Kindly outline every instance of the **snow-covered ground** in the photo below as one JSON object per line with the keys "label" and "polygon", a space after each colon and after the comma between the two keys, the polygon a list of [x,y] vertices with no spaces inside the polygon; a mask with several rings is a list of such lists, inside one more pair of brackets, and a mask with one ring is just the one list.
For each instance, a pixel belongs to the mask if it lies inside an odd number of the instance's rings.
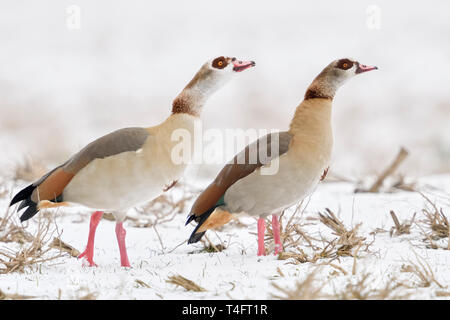
{"label": "snow-covered ground", "polygon": [[[287,296],[274,286],[290,291],[314,272],[314,280],[301,297],[307,297],[317,288],[323,287],[319,294],[311,298],[330,298],[357,297],[351,293],[376,298],[387,292],[386,298],[435,299],[448,299],[450,291],[450,252],[447,248],[449,238],[435,241],[439,249],[431,249],[422,231],[431,232],[422,222],[425,216],[421,209],[432,207],[419,193],[402,191],[382,194],[352,193],[356,185],[345,182],[321,183],[296,217],[295,223],[311,238],[338,239],[318,218],[318,212],[325,212],[325,208],[331,209],[342,222],[348,230],[361,223],[357,235],[365,238],[354,259],[350,256],[342,256],[337,259],[325,257],[314,262],[294,263],[295,259],[279,260],[272,254],[257,258],[256,222],[253,218],[241,217],[239,223],[233,222],[216,232],[208,231],[207,236],[215,246],[222,245],[227,248],[220,252],[205,252],[203,242],[188,246],[185,242],[193,228],[183,226],[192,200],[188,200],[180,212],[173,216],[173,211],[162,212],[169,207],[162,207],[160,221],[153,227],[134,227],[136,220],[126,220],[128,254],[132,267],[128,269],[121,268],[114,230],[114,222],[103,219],[98,227],[95,244],[95,261],[99,266],[93,268],[82,266],[82,261],[65,254],[63,257],[27,268],[24,273],[14,272],[0,275],[0,288],[4,293],[34,296],[43,299],[65,299],[80,298],[90,294],[100,299],[268,299]],[[86,243],[89,223],[89,212],[81,208],[73,207],[50,211],[55,220],[50,229],[57,228],[64,242],[82,251]],[[438,175],[419,179],[416,186],[449,217],[450,208],[450,175]],[[389,213],[392,209],[401,222],[410,219],[417,213],[410,233],[398,236],[389,232],[394,224]],[[191,280],[206,290],[202,292],[189,291],[167,282],[168,277],[179,275]],[[285,251],[296,253],[300,247],[310,258],[312,252],[306,240],[300,238],[297,249],[292,246]],[[179,188],[167,193],[175,201],[184,196],[183,189]],[[0,243],[0,250],[17,250],[21,245],[14,243]],[[154,216],[146,216],[142,212],[132,211],[129,216],[154,221]],[[34,218],[25,229],[30,232],[34,231],[39,219]],[[422,280],[412,271],[415,266],[429,277]],[[9,198],[4,191],[0,208],[4,212]],[[45,256],[58,255],[58,249],[51,249]],[[293,211],[293,207],[283,219],[284,226]],[[272,250],[270,239],[267,243],[268,250]],[[427,279],[432,281],[427,287]],[[364,279],[363,285],[357,284]]]}
{"label": "snow-covered ground", "polygon": [[[288,0],[276,4],[269,0],[188,1],[98,0],[29,1],[4,0],[0,12],[0,178],[0,218],[12,196],[26,182],[14,182],[16,176],[27,177],[16,170],[29,157],[33,178],[64,161],[91,141],[118,128],[157,125],[170,114],[172,100],[206,60],[224,54],[257,61],[256,66],[216,93],[208,102],[202,114],[204,129],[285,129],[311,80],[332,60],[348,56],[379,67],[379,71],[359,76],[340,89],[334,101],[333,126],[335,141],[331,175],[357,180],[380,171],[380,164],[388,161],[402,145],[410,152],[399,173],[418,178],[417,187],[449,217],[450,208],[450,111],[450,82],[449,1],[417,2],[366,0],[305,2]],[[97,230],[95,258],[99,268],[82,267],[82,262],[68,255],[26,268],[24,273],[0,274],[0,290],[5,293],[53,299],[87,297],[133,299],[237,299],[241,298],[262,299],[287,295],[274,286],[292,291],[299,280],[299,288],[321,288],[321,292],[313,297],[349,297],[349,292],[362,292],[374,298],[381,297],[387,284],[392,298],[408,295],[412,298],[448,298],[450,278],[448,239],[432,240],[437,249],[432,249],[424,234],[429,232],[422,209],[430,205],[419,193],[399,191],[379,194],[353,193],[357,183],[328,181],[317,188],[304,211],[293,220],[308,237],[330,241],[339,237],[316,218],[328,208],[338,216],[349,230],[361,223],[357,235],[364,238],[361,248],[350,248],[357,258],[345,256],[333,260],[324,253],[319,259],[312,258],[327,244],[314,239],[315,248],[297,234],[298,245],[285,250],[297,254],[303,249],[309,262],[295,264],[293,259],[279,260],[274,256],[256,257],[256,222],[251,218],[242,218],[219,231],[206,233],[211,242],[226,247],[221,253],[206,252],[204,243],[187,246],[185,242],[194,226],[183,226],[193,198],[175,214],[167,206],[158,211],[161,220],[154,226],[135,228],[136,220],[126,221],[128,247],[132,269],[121,269],[113,222],[104,219]],[[89,211],[75,207],[51,211],[62,240],[81,251],[87,242]],[[184,180],[198,192],[223,165],[192,165]],[[391,209],[402,222],[416,215],[410,234],[391,235]],[[207,291],[193,292],[166,282],[169,277],[181,275],[203,287]],[[0,242],[0,252],[18,252],[21,244]],[[130,215],[151,223],[156,218],[133,211]],[[28,233],[35,233],[38,218],[24,224]],[[176,200],[183,197],[183,189],[172,189],[168,194]],[[73,9],[79,10],[80,26],[73,28]],[[293,213],[292,209],[285,213],[284,224]],[[315,281],[303,283],[314,272]],[[45,256],[50,257],[59,251],[52,249]],[[18,224],[18,214],[12,217]],[[227,161],[234,153],[226,154]]]}

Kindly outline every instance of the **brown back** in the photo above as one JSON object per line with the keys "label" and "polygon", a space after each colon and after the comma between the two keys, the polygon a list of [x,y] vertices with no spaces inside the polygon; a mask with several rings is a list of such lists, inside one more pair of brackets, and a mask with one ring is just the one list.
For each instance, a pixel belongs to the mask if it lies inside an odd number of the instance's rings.
{"label": "brown back", "polygon": [[95,159],[105,158],[125,152],[132,151],[136,151],[142,148],[150,133],[144,128],[125,128],[113,132],[102,137],[92,142],[76,154],[70,158],[67,162],[51,171],[32,184],[37,187],[33,192],[31,196],[32,201],[37,202],[43,200],[54,200],[62,194],[64,189],[74,176],[83,168]]}
{"label": "brown back", "polygon": [[[270,133],[249,145],[232,159],[219,173],[215,179],[200,195],[195,202],[190,213],[198,217],[216,205],[219,200],[234,183],[247,176],[260,167],[274,159],[275,157],[280,156],[288,151],[292,136],[289,132]],[[276,139],[277,134],[279,139],[278,148],[278,153],[272,152],[271,147],[271,143],[272,139]],[[262,159],[260,155],[267,155],[267,159]],[[257,155],[256,159],[250,158],[250,155]]]}

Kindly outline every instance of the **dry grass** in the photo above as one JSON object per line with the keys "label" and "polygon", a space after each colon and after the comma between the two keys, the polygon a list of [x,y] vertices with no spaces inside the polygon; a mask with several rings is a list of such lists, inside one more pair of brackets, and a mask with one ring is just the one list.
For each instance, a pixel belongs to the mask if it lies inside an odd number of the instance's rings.
{"label": "dry grass", "polygon": [[416,263],[410,260],[405,264],[401,266],[401,272],[410,273],[416,277],[411,287],[430,287],[433,283],[437,285],[440,289],[446,288],[442,284],[438,282],[433,271],[430,266],[425,259],[419,256],[414,252],[416,259]]}
{"label": "dry grass", "polygon": [[[57,229],[50,231],[53,221],[50,214],[43,213],[39,215],[38,226],[34,235],[25,230],[23,226],[16,223],[15,219],[13,219],[14,212],[10,212],[9,207],[2,218],[0,218],[0,242],[9,243],[14,242],[20,245],[20,249],[15,250],[8,247],[0,248],[0,267],[0,273],[20,272],[24,272],[26,267],[33,267],[34,265],[49,261],[59,258],[64,251],[73,256],[79,255],[79,251],[67,244],[61,241],[59,237],[55,237],[50,243],[51,236]],[[46,254],[52,249],[59,249],[59,254],[50,256]]]}
{"label": "dry grass", "polygon": [[444,215],[442,208],[438,211],[431,212],[424,209],[423,212],[426,218],[423,222],[428,225],[429,229],[432,231],[430,235],[433,240],[437,240],[443,238],[449,237],[449,223],[448,218]]}
{"label": "dry grass", "polygon": [[335,240],[327,242],[323,239],[324,244],[326,242],[326,244],[323,248],[315,245],[311,248],[313,252],[308,254],[299,246],[295,248],[296,252],[289,252],[285,251],[281,252],[278,256],[278,260],[285,260],[290,259],[290,263],[296,264],[309,262],[314,263],[322,259],[329,259],[333,260],[338,258],[338,248]]}
{"label": "dry grass", "polygon": [[214,244],[205,233],[204,238],[201,240],[204,245],[203,249],[200,250],[200,252],[204,252],[211,253],[221,252],[228,248],[227,247],[227,246],[220,238],[216,232],[216,236],[219,238],[220,242],[219,244]]}
{"label": "dry grass", "polygon": [[410,192],[416,192],[417,190],[416,182],[405,182],[405,176],[403,175],[398,175],[396,180],[392,183],[391,190],[391,191],[400,190]]}
{"label": "dry grass", "polygon": [[436,297],[450,297],[450,292],[442,291],[436,291],[435,293]]}
{"label": "dry grass", "polygon": [[215,245],[212,243],[208,245],[206,245],[202,250],[201,248],[200,252],[212,253],[221,252],[225,250],[227,248],[219,244]]}
{"label": "dry grass", "polygon": [[[376,193],[380,192],[388,177],[393,177],[395,172],[400,165],[407,157],[409,153],[405,148],[401,147],[397,155],[393,161],[380,173],[375,181],[367,188],[361,187],[357,187],[354,192],[357,193],[365,192]],[[396,189],[400,189],[404,191],[415,191],[415,187],[414,183],[410,184],[406,184],[404,181],[404,176],[400,175],[395,181],[391,183],[386,192],[391,192]]]}
{"label": "dry grass", "polygon": [[301,248],[297,248],[297,252],[290,252],[286,251],[280,252],[278,256],[278,260],[285,260],[292,259],[293,263],[296,264],[309,262],[313,262],[318,261],[310,258]]}
{"label": "dry grass", "polygon": [[[411,294],[404,290],[409,288],[404,284],[395,278],[390,278],[383,286],[379,287],[374,286],[376,278],[366,271],[365,272],[351,275],[346,270],[339,266],[330,263],[326,263],[319,266],[302,281],[297,281],[294,287],[290,289],[284,288],[272,282],[272,286],[279,292],[270,295],[277,299],[302,300],[325,299],[352,300],[366,300],[407,299]],[[333,276],[340,281],[337,289],[333,283],[330,284],[329,280],[320,280],[318,276],[321,266],[331,266],[340,272],[333,272]],[[334,292],[330,295],[326,289],[327,284],[331,285]]]}
{"label": "dry grass", "polygon": [[176,285],[176,286],[180,286],[184,288],[188,291],[203,292],[207,291],[207,290],[201,287],[194,282],[180,275],[172,275],[174,276],[170,276],[166,282],[169,283]]}
{"label": "dry grass", "polygon": [[325,225],[332,230],[334,234],[338,236],[338,238],[329,243],[331,247],[336,247],[335,255],[340,256],[355,256],[355,247],[357,252],[359,249],[364,243],[365,238],[358,235],[358,230],[361,225],[360,223],[351,229],[347,230],[347,229],[342,222],[336,216],[330,209],[326,208],[326,213],[319,213],[319,220]]}
{"label": "dry grass", "polygon": [[[314,263],[321,259],[329,259],[333,260],[343,256],[350,256],[356,258],[359,250],[364,246],[363,251],[367,251],[371,243],[365,243],[365,238],[358,235],[358,231],[360,224],[351,229],[346,227],[328,207],[324,213],[319,213],[319,221],[332,230],[334,235],[339,237],[330,240],[322,237],[319,239],[308,234],[302,230],[303,225],[296,223],[292,223],[292,216],[287,225],[289,228],[284,228],[282,239],[289,239],[287,248],[291,248],[291,250],[285,250],[279,254],[278,259],[283,260],[289,259],[291,263],[297,264],[309,262]],[[306,252],[303,248],[307,249]]]}
{"label": "dry grass", "polygon": [[[418,225],[422,231],[425,236],[424,240],[429,242],[429,247],[433,249],[441,248],[433,241],[439,240],[444,238],[448,238],[447,246],[442,249],[450,250],[450,226],[449,221],[447,217],[444,213],[442,208],[438,208],[434,202],[433,202],[427,197],[424,194],[420,193],[425,200],[428,205],[422,211],[425,217]],[[421,225],[425,227],[423,229]]]}
{"label": "dry grass", "polygon": [[0,291],[0,300],[23,300],[36,298],[35,296],[31,296],[15,294],[11,294],[5,293],[1,290]]}
{"label": "dry grass", "polygon": [[21,226],[17,225],[13,219],[14,212],[9,212],[9,207],[5,212],[3,217],[0,220],[0,242],[15,242],[20,244],[24,244],[33,240],[33,236],[29,233]]}
{"label": "dry grass", "polygon": [[81,253],[81,252],[70,245],[64,242],[58,237],[54,237],[52,242],[49,245],[50,249],[51,248],[57,249],[63,252],[67,252],[70,256],[74,257],[78,257]]}
{"label": "dry grass", "polygon": [[136,286],[137,287],[141,287],[150,288],[152,287],[143,281],[139,279],[137,279],[135,280]]}
{"label": "dry grass", "polygon": [[77,290],[76,294],[73,298],[73,299],[78,300],[96,300],[99,295],[99,293],[90,291],[90,289],[86,287],[82,287]]}
{"label": "dry grass", "polygon": [[58,254],[49,256],[47,254],[52,248],[48,244],[53,232],[50,232],[50,227],[52,222],[49,216],[39,215],[38,225],[36,233],[33,235],[33,239],[31,242],[24,245],[17,251],[8,248],[0,249],[0,265],[4,265],[0,269],[0,274],[4,274],[14,272],[24,272],[27,267],[32,267],[38,264],[50,261],[58,258],[62,256],[62,251]]}
{"label": "dry grass", "polygon": [[[303,245],[318,251],[319,247],[314,243],[320,240],[313,237],[302,229],[309,225],[313,225],[313,223],[307,222],[304,221],[303,216],[307,207],[309,202],[300,201],[297,205],[292,215],[285,221],[285,211],[283,211],[279,218],[280,230],[280,236],[283,247],[283,251],[279,253],[278,260],[286,260],[291,259],[290,262],[296,264],[310,262],[316,262],[319,257],[315,255],[309,257],[307,253],[305,253],[301,247]],[[274,252],[275,245],[273,235],[272,222],[268,219],[266,220],[267,230],[265,239],[266,247],[268,248],[268,252]]]}
{"label": "dry grass", "polygon": [[[302,222],[303,215],[307,207],[309,202],[304,203],[304,201],[300,201],[297,205],[293,213],[285,223],[285,211],[282,212],[279,218],[280,230],[280,236],[281,240],[284,250],[291,248],[298,248],[300,244],[304,241],[310,246],[313,246],[313,241],[317,240],[308,234],[302,229],[309,225],[312,225],[312,223]],[[267,230],[265,239],[266,247],[268,248],[268,252],[274,252],[275,245],[273,235],[272,223],[270,219],[266,219]]]}
{"label": "dry grass", "polygon": [[372,285],[375,279],[368,272],[355,276],[349,277],[347,283],[341,286],[337,292],[335,288],[334,298],[341,300],[382,300],[405,299],[411,294],[405,293],[400,293],[398,289],[403,289],[404,285],[394,279],[390,279],[382,288],[373,288]]}
{"label": "dry grass", "polygon": [[411,220],[407,220],[402,222],[400,222],[395,213],[392,209],[390,213],[394,223],[394,227],[391,228],[390,233],[391,236],[396,235],[396,236],[404,234],[410,234],[410,229],[414,221],[416,214],[414,214]]}
{"label": "dry grass", "polygon": [[0,242],[15,242],[20,244],[24,244],[33,240],[33,236],[28,232],[24,230],[21,226],[13,225],[14,224],[10,225],[5,229],[3,230],[2,231],[0,227],[0,233],[1,231],[2,235],[0,238]]}
{"label": "dry grass", "polygon": [[325,284],[324,282],[317,287],[316,282],[317,269],[312,272],[302,281],[296,281],[294,289],[286,289],[275,283],[272,283],[272,286],[279,292],[270,294],[273,299],[291,300],[311,300],[325,298],[326,296],[321,292]]}

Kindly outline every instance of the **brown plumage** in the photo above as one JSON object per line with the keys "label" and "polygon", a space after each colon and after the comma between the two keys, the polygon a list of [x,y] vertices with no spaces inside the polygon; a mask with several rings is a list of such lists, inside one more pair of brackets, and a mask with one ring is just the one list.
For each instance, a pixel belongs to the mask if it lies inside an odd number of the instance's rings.
{"label": "brown plumage", "polygon": [[[288,146],[292,135],[287,132],[281,132],[268,135],[247,146],[226,165],[219,173],[215,179],[200,195],[196,200],[191,210],[193,216],[198,217],[216,204],[225,193],[229,187],[233,185],[237,181],[247,176],[271,160],[275,156],[282,155],[288,150]],[[274,136],[278,139],[279,143],[277,153],[271,150],[271,143]],[[269,156],[264,163],[260,155],[267,155]],[[251,159],[249,155],[257,155],[256,159]]]}
{"label": "brown plumage", "polygon": [[[21,222],[29,219],[37,213],[43,207],[38,203],[45,200],[57,203],[62,202],[64,190],[76,175],[80,171],[95,159],[101,159],[113,156],[124,152],[135,151],[142,147],[149,135],[148,131],[143,128],[125,128],[113,132],[94,141],[78,152],[62,165],[54,169],[35,182],[24,189],[31,191],[27,194],[18,193],[12,200],[10,206],[22,200],[19,210],[26,207],[30,208],[21,217]],[[45,207],[50,207],[47,203]]]}
{"label": "brown plumage", "polygon": [[[270,175],[261,174],[263,166],[261,162],[249,165],[247,156],[244,157],[249,147],[265,145],[259,141],[249,146],[234,158],[232,162],[224,167],[213,182],[199,195],[192,208],[187,223],[195,220],[198,224],[192,233],[188,243],[193,243],[199,241],[207,229],[220,226],[230,220],[229,214],[218,219],[216,212],[226,212],[230,214],[243,212],[255,216],[259,216],[258,227],[258,255],[265,254],[264,241],[264,217],[271,214],[274,228],[274,237],[276,245],[276,253],[281,249],[281,244],[277,216],[286,208],[301,200],[311,192],[317,183],[325,178],[331,157],[333,138],[331,126],[331,118],[332,102],[337,89],[348,79],[360,73],[378,68],[361,65],[356,61],[349,59],[340,59],[334,61],[322,70],[307,89],[302,103],[297,107],[288,132],[281,133],[279,154],[274,156],[270,157],[265,168],[274,164],[276,159],[279,166],[277,171]],[[235,163],[237,158],[245,158],[247,162]]]}
{"label": "brown plumage", "polygon": [[116,234],[121,255],[121,266],[129,266],[125,243],[125,231],[121,225],[129,208],[150,201],[171,188],[182,175],[194,151],[190,150],[186,161],[179,162],[173,158],[172,151],[178,143],[171,138],[177,130],[189,133],[192,138],[194,134],[194,128],[203,107],[209,97],[236,74],[234,66],[239,65],[239,72],[255,65],[252,62],[234,64],[232,58],[220,57],[204,64],[189,83],[174,100],[171,115],[161,124],[146,128],[128,128],[117,130],[94,141],[78,152],[63,164],[57,167],[15,195],[10,204],[11,205],[21,202],[17,210],[26,209],[20,217],[21,221],[30,220],[40,209],[75,204],[79,204],[97,210],[91,217],[89,238],[86,250],[80,257],[86,256],[90,265],[94,267],[93,256],[93,241],[96,229],[104,210],[112,212],[116,220]]}
{"label": "brown plumage", "polygon": [[65,187],[71,180],[75,174],[67,172],[62,168],[58,168],[52,173],[40,184],[36,188],[33,192],[31,198],[32,201],[37,203],[43,200],[54,200],[58,198],[62,194]]}

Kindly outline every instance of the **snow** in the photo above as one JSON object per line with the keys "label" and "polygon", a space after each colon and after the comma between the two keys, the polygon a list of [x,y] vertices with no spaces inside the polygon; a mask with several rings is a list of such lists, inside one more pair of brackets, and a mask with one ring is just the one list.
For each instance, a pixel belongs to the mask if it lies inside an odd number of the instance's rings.
{"label": "snow", "polygon": [[[118,128],[156,125],[169,115],[172,101],[205,61],[220,55],[230,55],[256,61],[256,66],[216,93],[208,102],[202,114],[205,129],[285,129],[311,80],[333,59],[350,56],[366,64],[379,66],[378,71],[358,76],[339,90],[333,105],[333,126],[335,141],[331,172],[354,181],[380,171],[380,164],[392,159],[401,145],[411,153],[398,170],[409,179],[418,180],[418,187],[449,216],[450,196],[450,125],[450,90],[449,1],[420,2],[370,1],[351,0],[344,3],[331,0],[307,3],[291,0],[275,5],[269,0],[213,2],[208,0],[168,2],[135,0],[59,1],[26,1],[26,10],[22,1],[5,1],[0,12],[0,151],[0,217],[14,193],[27,183],[13,181],[14,169],[26,156],[47,169],[59,165],[91,141]],[[278,293],[271,283],[290,289],[318,268],[315,285],[325,284],[323,291],[334,296],[368,272],[371,276],[370,287],[381,288],[393,278],[410,283],[412,288],[399,288],[399,294],[411,294],[409,298],[447,298],[437,292],[449,292],[450,272],[448,238],[435,242],[442,249],[429,249],[419,226],[414,223],[410,234],[390,237],[389,232],[393,224],[389,213],[392,209],[400,219],[423,219],[424,198],[418,193],[402,192],[375,194],[353,193],[357,183],[329,182],[318,186],[299,221],[308,234],[334,239],[335,235],[315,218],[328,207],[349,227],[362,223],[359,232],[366,242],[374,241],[367,252],[360,252],[353,276],[353,257],[343,257],[332,262],[345,270],[346,275],[329,265],[319,266],[323,261],[292,264],[292,260],[279,260],[274,256],[256,257],[256,222],[251,218],[240,218],[242,224],[232,223],[216,233],[208,232],[209,239],[216,244],[225,242],[227,249],[219,253],[203,253],[203,244],[183,245],[194,226],[183,226],[192,200],[173,219],[149,228],[133,227],[133,221],[126,221],[127,243],[132,269],[119,268],[119,254],[112,221],[103,220],[98,228],[95,247],[96,268],[83,267],[82,262],[68,255],[36,266],[21,273],[0,274],[0,290],[47,299],[71,299],[95,292],[100,299],[267,299]],[[90,211],[74,206],[52,211],[63,241],[82,251],[86,245]],[[192,165],[184,178],[198,192],[221,169],[221,165]],[[401,268],[422,259],[429,264],[442,288],[435,283],[423,288],[416,285],[417,277]],[[179,274],[204,287],[206,292],[189,292],[166,282],[169,276]],[[81,8],[81,28],[67,29],[67,8],[72,5]],[[368,8],[375,6],[380,10],[380,28],[368,28]],[[0,249],[20,249],[19,243],[0,243]],[[32,234],[37,226],[37,218],[23,225]],[[180,188],[169,193],[182,198]],[[136,284],[136,280],[144,281],[150,288]],[[388,231],[371,234],[377,227]],[[139,217],[140,212],[133,210],[130,215]],[[308,251],[303,240],[299,246]]]}
{"label": "snow", "polygon": [[[132,221],[126,221],[128,255],[133,266],[129,269],[121,268],[114,230],[114,222],[103,219],[97,229],[94,260],[99,266],[92,268],[83,266],[83,262],[68,255],[27,269],[25,273],[14,272],[0,275],[0,291],[35,296],[41,299],[75,299],[89,293],[95,293],[98,299],[271,299],[273,294],[281,294],[273,287],[274,283],[286,289],[293,288],[296,282],[304,280],[314,269],[317,274],[315,282],[317,286],[324,284],[323,292],[334,297],[345,291],[348,283],[355,283],[367,273],[371,276],[367,286],[373,289],[381,289],[391,281],[404,281],[412,287],[395,289],[397,295],[409,294],[409,299],[447,299],[438,292],[447,292],[450,281],[449,251],[442,249],[428,249],[420,228],[414,223],[410,234],[392,236],[388,233],[393,224],[388,211],[393,210],[401,221],[408,219],[416,212],[416,222],[424,219],[421,210],[427,206],[425,199],[416,192],[399,192],[380,194],[352,193],[356,185],[345,182],[329,182],[320,184],[311,197],[298,223],[303,224],[302,231],[315,236],[321,235],[329,239],[335,238],[327,227],[312,218],[318,218],[318,212],[324,212],[325,207],[330,208],[347,227],[362,223],[358,234],[366,238],[366,243],[373,242],[367,251],[361,252],[356,260],[356,274],[352,275],[354,257],[341,257],[331,262],[346,271],[346,275],[329,265],[320,265],[331,260],[326,259],[294,265],[293,260],[278,260],[273,254],[263,257],[256,257],[256,220],[248,217],[240,217],[241,224],[231,223],[219,231],[208,231],[207,236],[216,245],[223,243],[227,249],[217,253],[204,253],[202,243],[191,245],[183,243],[189,236],[194,226],[184,226],[190,202],[186,204],[185,211],[175,215],[173,220],[156,224],[156,228],[134,228]],[[70,207],[52,211],[63,241],[82,251],[86,243],[88,230],[89,212],[79,207]],[[450,204],[450,175],[438,175],[423,178],[418,181],[419,188],[448,215]],[[420,287],[418,278],[411,273],[401,271],[405,266],[424,262],[428,264],[439,284],[433,283],[428,287]],[[204,292],[193,292],[166,282],[171,275],[181,275],[208,290]],[[17,248],[19,244],[1,243],[0,248]],[[38,220],[34,218],[26,229],[30,231],[35,228]],[[141,213],[133,211],[129,216],[145,218]],[[182,188],[174,189],[174,197],[181,196]],[[300,241],[300,247],[307,251],[306,241]],[[8,199],[2,198],[1,209],[5,208]],[[377,227],[387,232],[371,234]],[[138,285],[137,280],[142,281],[150,287]],[[445,238],[442,243],[445,248],[449,238]],[[54,249],[50,254],[55,254],[59,251]],[[293,208],[285,214],[292,214]]]}

